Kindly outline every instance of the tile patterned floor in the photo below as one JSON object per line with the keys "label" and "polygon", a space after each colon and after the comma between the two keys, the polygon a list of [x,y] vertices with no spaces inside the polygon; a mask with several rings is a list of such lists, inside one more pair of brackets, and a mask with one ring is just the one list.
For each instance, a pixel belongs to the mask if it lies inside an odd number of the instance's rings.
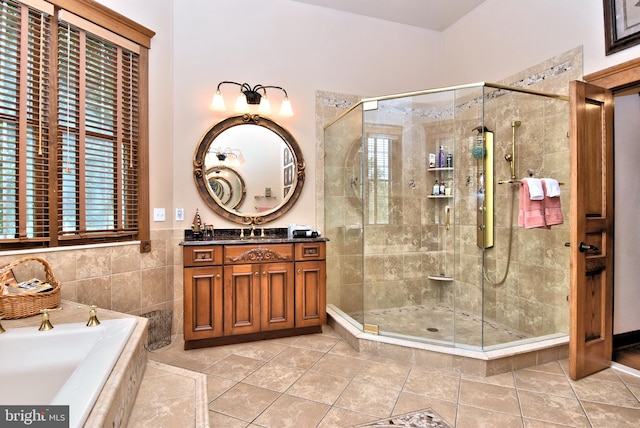
{"label": "tile patterned floor", "polygon": [[[357,353],[332,330],[325,326],[323,334],[319,334],[185,351],[180,337],[170,346],[149,354],[149,365],[140,390],[129,427],[196,428],[209,426],[230,428],[289,427],[348,427],[428,408],[432,409],[453,427],[527,427],[638,427],[640,419],[640,377],[611,368],[579,381],[568,379],[568,360],[553,362],[490,377],[479,377],[436,368],[406,364]],[[198,376],[206,376],[208,415],[198,411],[198,386]]]}

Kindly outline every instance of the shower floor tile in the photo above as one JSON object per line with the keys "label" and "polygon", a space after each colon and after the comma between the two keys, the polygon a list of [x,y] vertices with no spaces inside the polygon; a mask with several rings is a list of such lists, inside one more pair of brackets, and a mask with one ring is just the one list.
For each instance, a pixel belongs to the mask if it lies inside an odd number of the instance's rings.
{"label": "shower floor tile", "polygon": [[458,343],[479,347],[483,345],[482,338],[484,333],[484,346],[490,346],[529,338],[529,336],[520,331],[509,328],[501,324],[491,321],[483,321],[480,317],[461,311],[455,311],[447,305],[417,305],[394,308],[355,312],[348,314],[355,319],[362,320],[367,324],[377,325],[382,334],[387,333],[420,338],[429,341],[451,343]]}

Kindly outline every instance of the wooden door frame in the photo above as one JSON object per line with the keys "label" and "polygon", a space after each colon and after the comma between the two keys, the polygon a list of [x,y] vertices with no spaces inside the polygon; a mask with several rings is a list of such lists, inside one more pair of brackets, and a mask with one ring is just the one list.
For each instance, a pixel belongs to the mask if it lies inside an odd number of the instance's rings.
{"label": "wooden door frame", "polygon": [[[614,94],[622,92],[626,89],[640,86],[640,58],[637,58],[584,76],[583,80],[588,83],[607,89],[611,90]],[[615,290],[615,279],[613,286]],[[615,145],[615,141],[612,143]]]}
{"label": "wooden door frame", "polygon": [[583,80],[588,83],[607,89],[614,91],[614,92],[640,83],[640,57],[590,74],[584,76]]}

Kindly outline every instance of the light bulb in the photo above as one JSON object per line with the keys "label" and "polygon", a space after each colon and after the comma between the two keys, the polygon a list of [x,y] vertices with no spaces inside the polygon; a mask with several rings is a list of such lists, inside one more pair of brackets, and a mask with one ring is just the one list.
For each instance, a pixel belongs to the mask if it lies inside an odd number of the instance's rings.
{"label": "light bulb", "polygon": [[224,100],[219,90],[217,90],[212,100],[210,107],[211,110],[218,111],[225,111],[226,109],[225,105]]}
{"label": "light bulb", "polygon": [[258,108],[258,112],[263,114],[267,114],[271,113],[271,108],[270,103],[266,95],[266,94],[261,97],[260,103]]}
{"label": "light bulb", "polygon": [[237,112],[242,113],[247,113],[250,111],[249,108],[245,94],[241,92],[236,102],[236,106],[235,108]]}
{"label": "light bulb", "polygon": [[294,115],[290,102],[287,96],[283,101],[280,110],[280,115],[282,116],[289,117]]}

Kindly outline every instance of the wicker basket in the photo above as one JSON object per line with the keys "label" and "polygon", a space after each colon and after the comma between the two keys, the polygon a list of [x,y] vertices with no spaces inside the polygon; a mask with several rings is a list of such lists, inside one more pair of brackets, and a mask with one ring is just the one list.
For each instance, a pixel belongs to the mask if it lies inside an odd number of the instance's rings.
{"label": "wicker basket", "polygon": [[[52,309],[60,306],[61,296],[61,284],[55,278],[50,265],[46,260],[36,257],[25,257],[14,261],[5,267],[3,272],[0,276],[0,313],[4,313],[4,319],[14,319],[23,318],[39,314],[42,309]],[[46,277],[46,281],[54,287],[53,290],[39,293],[8,294],[4,294],[5,281],[13,268],[28,261],[38,261],[43,265]]]}

